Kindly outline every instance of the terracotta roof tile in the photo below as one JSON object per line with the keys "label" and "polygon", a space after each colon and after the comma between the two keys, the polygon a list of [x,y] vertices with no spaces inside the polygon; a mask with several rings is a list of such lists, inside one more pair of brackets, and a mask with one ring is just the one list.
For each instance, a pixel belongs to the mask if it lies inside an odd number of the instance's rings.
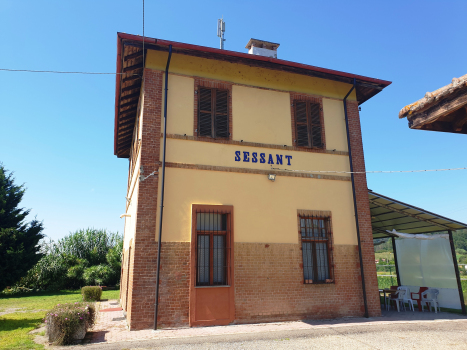
{"label": "terracotta roof tile", "polygon": [[430,105],[434,104],[441,99],[453,93],[459,89],[467,85],[467,74],[457,78],[453,78],[451,84],[447,85],[436,90],[432,92],[427,92],[423,98],[413,103],[406,106],[400,110],[399,114],[399,118],[403,118],[415,113],[420,110],[430,106]]}

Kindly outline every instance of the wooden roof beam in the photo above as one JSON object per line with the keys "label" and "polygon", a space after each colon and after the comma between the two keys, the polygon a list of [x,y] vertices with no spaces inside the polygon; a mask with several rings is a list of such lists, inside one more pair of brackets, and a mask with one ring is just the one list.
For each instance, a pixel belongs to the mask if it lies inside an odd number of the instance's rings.
{"label": "wooden roof beam", "polygon": [[458,116],[457,120],[453,123],[453,127],[454,131],[460,132],[467,121],[467,105],[462,107],[459,112],[460,116]]}
{"label": "wooden roof beam", "polygon": [[129,76],[122,79],[122,83],[127,83],[125,82],[132,81],[137,79],[141,79],[141,76],[137,74],[133,74]]}
{"label": "wooden roof beam", "polygon": [[119,145],[120,145],[126,142],[130,142],[131,144],[132,135],[133,137],[132,133],[122,138],[119,137],[118,144]]}
{"label": "wooden roof beam", "polygon": [[123,111],[120,112],[120,116],[124,116],[124,115],[137,112],[137,108],[135,107],[136,108],[131,108],[127,110]]}
{"label": "wooden roof beam", "polygon": [[[122,113],[121,108],[123,108],[131,106],[137,106],[138,102],[139,101],[132,100],[134,101],[130,101],[120,105],[120,113]],[[123,112],[125,112],[124,110]]]}
{"label": "wooden roof beam", "polygon": [[125,56],[124,59],[125,62],[131,59],[133,59],[138,58],[143,56],[143,51],[141,50],[136,52],[135,52],[131,54]]}
{"label": "wooden roof beam", "polygon": [[123,72],[127,72],[143,68],[143,64],[142,62],[140,63],[134,64],[134,65],[123,68]]}
{"label": "wooden roof beam", "polygon": [[136,119],[132,119],[134,118],[130,119],[126,121],[119,124],[119,128],[125,128],[129,125],[134,125],[136,121]]}
{"label": "wooden roof beam", "polygon": [[125,96],[121,96],[120,101],[131,99],[137,97],[141,96],[139,91],[136,93],[130,94]]}
{"label": "wooden roof beam", "polygon": [[412,117],[409,116],[409,124],[411,128],[419,128],[427,123],[431,123],[461,107],[467,103],[467,94],[465,89],[461,89],[455,96],[450,96],[443,101],[438,103],[424,112],[417,113]]}
{"label": "wooden roof beam", "polygon": [[122,87],[122,92],[125,92],[136,89],[139,89],[141,86],[140,82],[137,83],[123,88]]}

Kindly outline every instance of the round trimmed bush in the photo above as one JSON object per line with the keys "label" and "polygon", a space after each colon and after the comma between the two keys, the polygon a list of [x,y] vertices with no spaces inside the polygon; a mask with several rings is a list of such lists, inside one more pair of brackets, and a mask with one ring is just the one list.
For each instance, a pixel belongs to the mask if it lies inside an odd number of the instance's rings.
{"label": "round trimmed bush", "polygon": [[83,301],[100,301],[102,294],[102,288],[99,286],[86,286],[81,289],[81,293],[83,298]]}

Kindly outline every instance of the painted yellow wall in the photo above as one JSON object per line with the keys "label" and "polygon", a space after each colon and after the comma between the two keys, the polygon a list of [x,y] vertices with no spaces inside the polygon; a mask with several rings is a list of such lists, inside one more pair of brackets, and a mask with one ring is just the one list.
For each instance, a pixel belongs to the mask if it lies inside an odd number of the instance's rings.
{"label": "painted yellow wall", "polygon": [[234,233],[236,242],[293,243],[298,243],[297,209],[318,210],[328,210],[332,212],[332,221],[334,237],[334,244],[357,244],[353,212],[351,183],[347,181],[319,180],[278,176],[274,182],[269,181],[265,175],[244,174],[171,168],[166,168],[166,196],[164,206],[163,241],[191,241],[191,204],[221,204],[234,206]]}
{"label": "painted yellow wall", "polygon": [[[334,244],[357,244],[350,181],[327,180],[278,176],[275,182],[268,181],[265,175],[247,174],[168,168],[166,170],[163,241],[189,241],[191,237],[191,204],[222,204],[234,206],[235,242],[297,243],[297,209],[312,210],[328,210],[332,212]],[[331,98],[342,99],[351,87],[347,84],[295,74],[224,62],[174,54],[171,62],[169,79],[168,134],[193,135],[194,105],[194,76],[232,82],[233,140],[240,141],[292,146],[292,138],[289,91],[323,96],[324,123],[327,150],[348,151],[342,102]],[[273,165],[285,169],[311,171],[324,170],[349,171],[348,156],[325,154],[172,139],[167,139],[167,162],[269,170],[272,165],[251,162],[252,152],[272,154],[276,161],[276,154],[283,155],[283,165]],[[148,68],[164,70],[168,54],[161,52],[149,51],[146,63]],[[243,151],[250,151],[250,162],[243,162]],[[235,162],[235,151],[241,151],[241,162]],[[287,166],[285,155],[292,155],[292,166]],[[355,92],[348,98],[355,101]],[[279,92],[260,88],[272,88]]]}
{"label": "painted yellow wall", "polygon": [[343,102],[335,100],[327,99],[323,99],[323,110],[325,131],[326,149],[331,150],[348,151],[345,118],[343,106]]}
{"label": "painted yellow wall", "polygon": [[[259,153],[265,153],[267,157],[272,153],[274,162],[276,163],[276,154],[283,155],[283,165],[274,164],[273,167],[292,170],[319,171],[329,170],[334,171],[349,171],[349,167],[348,156],[285,150],[277,149],[271,149],[256,147],[248,147],[235,145],[173,139],[167,139],[166,158],[168,162],[231,167],[270,170],[272,165],[267,164],[267,158],[266,163],[252,163],[252,152],[257,152],[259,158]],[[243,162],[244,151],[249,152],[249,162]],[[239,162],[235,161],[235,151],[240,151],[241,160]],[[287,166],[287,160],[284,155],[292,155],[291,166]],[[350,176],[347,174],[334,174],[342,176]],[[162,146],[161,148],[161,158],[162,156]],[[335,175],[331,173],[327,175]]]}
{"label": "painted yellow wall", "polygon": [[253,142],[284,145],[292,146],[291,114],[290,109],[290,94],[288,93],[234,85],[232,91],[233,139],[248,142]]}
{"label": "painted yellow wall", "polygon": [[[139,183],[138,179],[140,166],[141,162],[141,152],[138,152],[136,155],[135,165],[132,172],[130,182],[127,191],[126,198],[127,196],[127,201],[125,204],[127,214],[130,214],[130,217],[125,217],[124,232],[124,251],[128,250],[131,238],[134,238],[136,226],[137,212],[138,191],[139,187]],[[138,138],[142,138],[142,132],[143,108],[141,108],[139,118],[137,119],[139,124],[138,133]],[[143,100],[141,103],[142,107],[144,105]]]}
{"label": "painted yellow wall", "polygon": [[[292,138],[289,94],[268,90],[238,86],[234,86],[232,94],[233,114],[233,139],[240,141],[292,146]],[[234,149],[238,150],[270,154],[289,154],[293,156],[292,164],[297,165],[296,170],[348,170],[346,155],[337,157],[323,154],[287,151],[216,144],[201,142],[190,142],[168,139],[168,161],[197,164],[269,169],[268,164],[236,162],[232,162]],[[194,115],[193,103],[194,82],[193,78],[169,75],[168,133],[192,136]],[[323,98],[323,104],[327,150],[347,151],[347,147],[344,116],[342,102]]]}
{"label": "painted yellow wall", "polygon": [[[193,136],[194,112],[194,79],[192,78],[169,74],[169,88],[168,99],[167,118],[168,122],[167,127],[167,132],[170,134],[178,134],[182,135]],[[163,78],[163,100],[164,102],[165,88],[165,78]],[[161,115],[163,115],[163,103],[161,107],[162,110]]]}
{"label": "painted yellow wall", "polygon": [[[279,71],[233,63],[178,54],[172,54],[170,66],[170,72],[191,76],[195,76],[227,81],[234,83],[280,90],[300,92],[325,96],[342,99],[350,89],[352,85],[339,82],[297,74]],[[146,67],[159,70],[165,70],[168,54],[164,52],[148,50],[146,61]],[[349,97],[349,101],[357,99],[354,91]]]}
{"label": "painted yellow wall", "polygon": [[138,192],[139,182],[136,182],[136,187],[132,197],[130,198],[130,202],[127,210],[127,214],[130,214],[130,217],[125,217],[124,234],[124,250],[128,250],[130,241],[133,237],[134,238],[136,226],[137,214],[138,196]]}
{"label": "painted yellow wall", "polygon": [[[240,141],[292,146],[293,139],[291,125],[290,97],[289,93],[267,90],[256,88],[234,85],[232,91],[233,128],[232,135],[233,140]],[[193,136],[194,106],[194,78],[173,75],[169,75],[168,118],[168,133],[182,135]],[[326,146],[327,150],[347,151],[347,146],[343,106],[341,101],[323,98],[323,106]]]}

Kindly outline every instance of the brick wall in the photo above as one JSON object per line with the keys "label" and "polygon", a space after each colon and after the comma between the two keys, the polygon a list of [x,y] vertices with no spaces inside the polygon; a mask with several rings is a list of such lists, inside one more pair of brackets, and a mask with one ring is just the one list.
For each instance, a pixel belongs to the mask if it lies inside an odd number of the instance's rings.
{"label": "brick wall", "polygon": [[190,242],[163,242],[161,252],[161,277],[159,295],[158,327],[167,327],[188,326],[189,322],[189,294],[190,272]]}
{"label": "brick wall", "polygon": [[[235,243],[235,323],[265,322],[306,319],[322,319],[346,316],[363,316],[363,306],[357,245],[335,245],[334,250],[334,270],[335,282],[331,284],[303,284],[302,254],[299,244],[261,243]],[[189,326],[190,242],[163,242],[161,254],[161,278],[158,323],[159,327],[176,327]],[[152,312],[146,319],[134,316],[128,319],[131,323],[131,329],[153,328],[154,307],[149,306]],[[146,291],[148,302],[154,304],[154,286],[151,290]]]}
{"label": "brick wall", "polygon": [[[131,251],[128,287],[128,299],[125,303],[127,314],[127,321],[131,329],[152,328],[154,323],[154,314],[157,253],[157,244],[155,240],[158,191],[158,175],[150,177],[139,183],[138,202],[135,233]],[[141,153],[141,167],[145,170],[142,175],[146,176],[159,168],[161,121],[162,85],[163,72],[145,69],[143,83],[144,100],[142,122]]]}
{"label": "brick wall", "polygon": [[346,316],[361,316],[363,312],[362,290],[359,278],[358,251],[354,245],[336,245],[334,251],[334,267],[335,282],[331,284],[303,284],[302,252],[299,244],[291,244],[235,243],[235,293],[236,323],[263,322],[286,320],[330,318]]}
{"label": "brick wall", "polygon": [[[371,216],[369,204],[366,174],[354,174],[355,187],[361,244],[362,256],[369,316],[380,316],[381,314],[376,268],[374,261],[375,259],[372,233]],[[354,171],[365,171],[365,166],[358,104],[354,101],[347,101],[347,108],[349,127],[349,131]]]}

